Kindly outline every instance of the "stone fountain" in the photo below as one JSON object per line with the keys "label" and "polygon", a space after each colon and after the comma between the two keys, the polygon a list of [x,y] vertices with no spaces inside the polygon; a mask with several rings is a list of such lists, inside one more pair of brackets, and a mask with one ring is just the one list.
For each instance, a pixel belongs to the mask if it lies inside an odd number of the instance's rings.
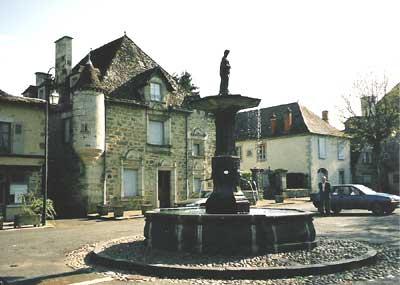
{"label": "stone fountain", "polygon": [[213,192],[207,201],[205,209],[201,208],[177,208],[161,209],[145,212],[146,221],[144,233],[146,240],[147,247],[166,250],[205,253],[215,253],[228,254],[235,253],[252,254],[285,251],[297,249],[310,249],[316,245],[312,213],[296,210],[270,209],[250,209],[249,202],[239,190],[239,178],[240,160],[235,153],[235,140],[234,133],[236,112],[243,109],[257,107],[261,99],[247,97],[236,94],[230,94],[228,90],[230,67],[227,57],[230,51],[226,50],[222,59],[220,70],[221,81],[220,90],[218,95],[201,98],[191,102],[192,108],[214,114],[216,130],[216,148],[212,163]]}

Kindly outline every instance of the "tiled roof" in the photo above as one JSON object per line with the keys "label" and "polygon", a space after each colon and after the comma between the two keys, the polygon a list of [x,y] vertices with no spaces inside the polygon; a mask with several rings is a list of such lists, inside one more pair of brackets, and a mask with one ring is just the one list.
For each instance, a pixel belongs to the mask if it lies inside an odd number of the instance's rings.
{"label": "tiled roof", "polygon": [[[119,96],[119,92],[126,90],[131,90],[135,86],[127,86],[131,83],[136,84],[139,80],[134,78],[145,72],[144,78],[152,69],[157,67],[164,76],[172,89],[177,90],[176,83],[172,76],[163,69],[143,51],[128,37],[126,35],[91,51],[90,58],[94,67],[99,69],[100,73],[100,84],[107,96]],[[174,105],[179,104],[183,101],[184,95],[180,92],[173,92],[173,97],[169,103]],[[88,59],[87,55],[73,68],[72,73],[79,72],[80,66],[85,65]]]}
{"label": "tiled roof", "polygon": [[[309,134],[311,133],[316,134],[326,135],[343,137],[343,133],[330,125],[305,107],[297,103],[290,103],[281,105],[260,109],[260,138],[266,138],[284,136],[288,135]],[[252,110],[238,113],[236,119],[236,136],[238,140],[249,140],[258,138],[258,133],[257,129],[258,121],[258,110]],[[289,132],[284,132],[284,115],[290,107],[292,114],[292,126]],[[275,134],[272,134],[270,120],[272,115],[276,115],[276,125],[277,123]]]}
{"label": "tiled roof", "polygon": [[5,92],[0,89],[0,101],[4,101],[14,103],[20,103],[33,104],[37,104],[42,105],[40,104],[45,104],[45,100],[38,99],[19,96],[14,96],[9,94]]}

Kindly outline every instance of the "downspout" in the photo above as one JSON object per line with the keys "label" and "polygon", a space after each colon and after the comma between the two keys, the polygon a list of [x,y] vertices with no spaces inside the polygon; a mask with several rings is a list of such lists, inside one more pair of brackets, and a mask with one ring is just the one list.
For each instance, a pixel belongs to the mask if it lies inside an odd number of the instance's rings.
{"label": "downspout", "polygon": [[106,163],[107,145],[106,141],[107,141],[107,118],[107,114],[106,101],[104,97],[104,119],[105,117],[104,123],[105,121],[104,128],[104,150],[103,169],[103,193],[103,204],[104,206],[107,202],[107,178],[106,171],[107,167]]}
{"label": "downspout", "polygon": [[185,183],[186,199],[190,198],[189,197],[189,191],[188,182],[189,184],[188,177],[189,168],[188,163],[189,158],[188,151],[188,129],[189,131],[188,122],[188,114],[186,114],[185,117],[185,131],[186,135],[185,146]]}

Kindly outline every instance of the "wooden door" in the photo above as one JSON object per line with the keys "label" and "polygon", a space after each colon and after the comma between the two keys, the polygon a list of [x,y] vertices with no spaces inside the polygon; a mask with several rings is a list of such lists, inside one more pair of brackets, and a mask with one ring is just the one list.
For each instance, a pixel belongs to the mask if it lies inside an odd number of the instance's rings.
{"label": "wooden door", "polygon": [[158,196],[160,204],[160,208],[166,208],[171,207],[170,195],[171,191],[170,175],[170,171],[159,171],[158,174]]}

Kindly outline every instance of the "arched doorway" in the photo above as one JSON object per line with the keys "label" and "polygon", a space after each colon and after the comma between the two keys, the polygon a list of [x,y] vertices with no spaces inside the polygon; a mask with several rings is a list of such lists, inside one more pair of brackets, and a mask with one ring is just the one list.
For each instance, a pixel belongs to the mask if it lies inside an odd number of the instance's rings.
{"label": "arched doorway", "polygon": [[318,172],[318,182],[322,181],[322,177],[324,176],[329,180],[328,172],[327,169],[323,168],[319,168],[317,174]]}

